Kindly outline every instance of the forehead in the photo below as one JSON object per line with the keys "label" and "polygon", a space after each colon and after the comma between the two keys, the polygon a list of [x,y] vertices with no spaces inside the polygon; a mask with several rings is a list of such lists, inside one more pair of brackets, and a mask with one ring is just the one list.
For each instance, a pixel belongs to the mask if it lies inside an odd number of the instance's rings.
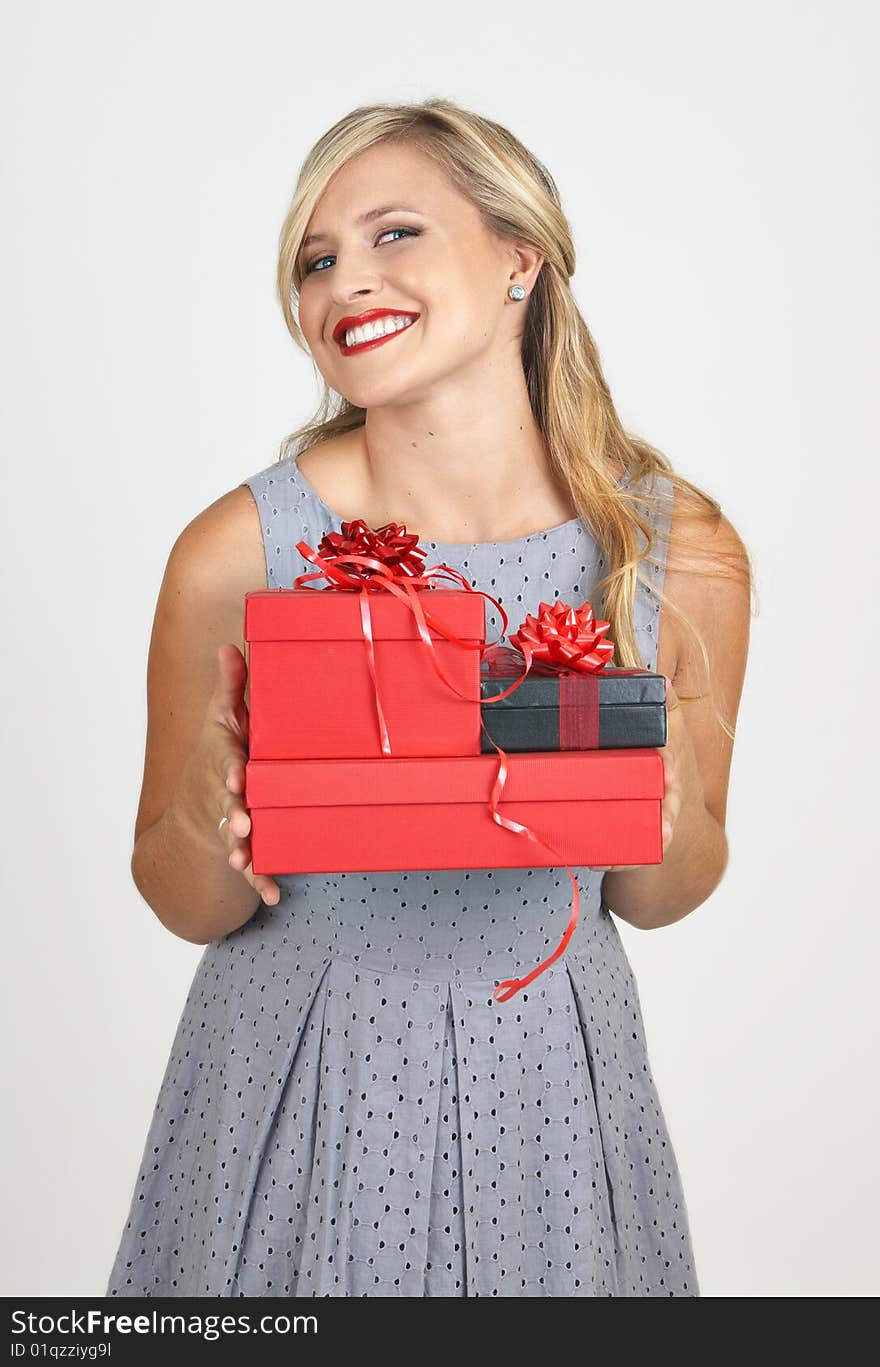
{"label": "forehead", "polygon": [[469,203],[450,183],[440,168],[420,149],[410,144],[384,143],[368,149],[350,160],[334,174],[317,203],[307,229],[309,233],[329,231],[338,221],[350,219],[379,205],[409,205],[425,213],[437,213],[470,207]]}

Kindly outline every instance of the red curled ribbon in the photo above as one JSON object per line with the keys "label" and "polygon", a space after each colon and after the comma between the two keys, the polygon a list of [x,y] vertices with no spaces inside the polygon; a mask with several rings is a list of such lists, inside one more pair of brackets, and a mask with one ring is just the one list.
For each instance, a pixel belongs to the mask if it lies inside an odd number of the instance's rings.
{"label": "red curled ribbon", "polygon": [[[548,674],[572,671],[582,674],[599,672],[613,655],[614,644],[603,639],[611,624],[594,618],[591,605],[587,602],[575,609],[562,602],[551,604],[540,602],[537,616],[529,615],[508,641],[521,651],[525,665],[524,673],[504,692],[483,700],[488,703],[507,696],[521,684],[532,669],[537,673]],[[483,724],[483,729],[499,755],[500,761],[489,804],[491,814],[496,823],[515,833],[524,834],[535,844],[549,853],[565,867],[572,883],[573,893],[570,919],[557,947],[549,956],[522,978],[504,980],[494,989],[494,1000],[506,1001],[538,976],[565,951],[576,926],[579,914],[580,891],[575,875],[556,850],[523,824],[501,817],[497,808],[508,775],[507,757]]]}
{"label": "red curled ribbon", "polygon": [[483,724],[483,728],[499,756],[499,764],[489,801],[489,811],[496,824],[516,834],[523,834],[535,845],[553,856],[557,863],[564,866],[571,880],[573,889],[570,919],[557,947],[549,956],[522,978],[504,980],[497,984],[493,991],[493,999],[500,1002],[508,1000],[546,970],[565,950],[574,931],[579,915],[580,889],[575,876],[558,851],[541,838],[525,824],[500,815],[498,807],[508,775],[508,756],[496,743]]}

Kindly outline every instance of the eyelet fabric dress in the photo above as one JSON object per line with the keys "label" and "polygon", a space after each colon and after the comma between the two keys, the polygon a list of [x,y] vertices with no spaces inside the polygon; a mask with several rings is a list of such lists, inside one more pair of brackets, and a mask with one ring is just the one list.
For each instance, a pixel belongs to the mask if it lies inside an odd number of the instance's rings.
{"label": "eyelet fabric dress", "polygon": [[[601,900],[602,872],[575,868],[582,895],[579,922],[563,956],[506,1003],[492,1000],[497,981],[523,975],[553,952],[569,920],[572,888],[564,867],[280,875],[281,900],[205,948],[180,1017],[107,1289],[110,1296],[699,1296],[681,1178],[649,1062],[637,985],[613,917]],[[592,602],[592,588],[606,572],[601,552],[581,519],[505,543],[425,543],[428,566],[443,561],[504,604],[512,631],[542,601]],[[262,524],[269,587],[291,587],[295,575],[314,569],[294,548],[301,539],[313,546],[340,522],[289,457],[248,478]],[[634,603],[636,634],[644,668],[656,669],[659,602],[665,567],[663,542]],[[487,640],[497,637],[501,620],[487,602]]]}

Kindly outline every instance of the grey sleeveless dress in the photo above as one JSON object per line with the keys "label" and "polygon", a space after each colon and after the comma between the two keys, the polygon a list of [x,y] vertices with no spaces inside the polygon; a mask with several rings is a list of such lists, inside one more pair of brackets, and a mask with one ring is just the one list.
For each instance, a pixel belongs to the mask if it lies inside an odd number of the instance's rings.
{"label": "grey sleeveless dress", "polygon": [[[492,1001],[496,982],[525,974],[555,948],[570,917],[571,882],[563,868],[282,875],[280,904],[261,907],[246,925],[205,947],[178,1025],[106,1294],[123,1296],[699,1296],[681,1179],[649,1064],[636,983],[614,921],[601,900],[601,872],[575,868],[582,896],[579,923],[564,955],[505,1004]],[[428,565],[444,560],[504,604],[512,630],[543,600],[584,601],[604,572],[602,555],[583,523],[577,520],[506,543],[426,544]],[[269,587],[289,587],[295,575],[313,569],[294,548],[303,538],[312,546],[340,523],[290,458],[247,479],[261,513]],[[640,585],[635,625],[644,667],[655,669],[659,599]],[[497,637],[501,621],[487,603],[487,638]]]}

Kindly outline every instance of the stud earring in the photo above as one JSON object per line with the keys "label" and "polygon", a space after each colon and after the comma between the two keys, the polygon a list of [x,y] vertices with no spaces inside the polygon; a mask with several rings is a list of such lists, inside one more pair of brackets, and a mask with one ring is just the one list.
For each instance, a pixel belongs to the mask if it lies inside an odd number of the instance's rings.
{"label": "stud earring", "polygon": [[526,290],[520,285],[513,285],[509,287],[508,293],[510,298],[516,300],[522,300],[525,296]]}

